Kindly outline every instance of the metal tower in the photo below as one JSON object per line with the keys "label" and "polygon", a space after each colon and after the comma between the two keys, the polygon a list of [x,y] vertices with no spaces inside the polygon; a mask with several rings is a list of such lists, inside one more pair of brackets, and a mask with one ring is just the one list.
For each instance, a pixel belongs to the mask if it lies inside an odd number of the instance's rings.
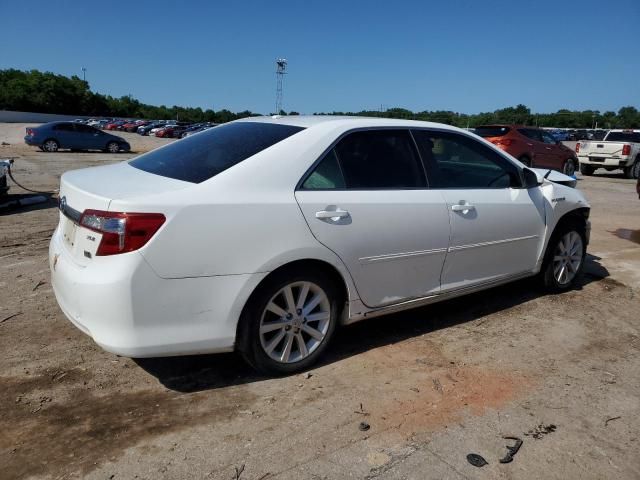
{"label": "metal tower", "polygon": [[279,114],[282,109],[283,97],[283,83],[284,75],[286,74],[287,60],[283,58],[276,59],[277,70],[276,71],[277,81],[276,94],[275,115]]}

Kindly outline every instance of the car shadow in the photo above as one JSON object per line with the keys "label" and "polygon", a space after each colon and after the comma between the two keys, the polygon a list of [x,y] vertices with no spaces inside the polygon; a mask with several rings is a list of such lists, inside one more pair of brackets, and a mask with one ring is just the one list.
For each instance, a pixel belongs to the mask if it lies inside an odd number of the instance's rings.
{"label": "car shadow", "polygon": [[[476,293],[403,312],[370,319],[339,329],[332,344],[322,359],[313,368],[329,365],[349,357],[380,347],[457,325],[464,324],[550,294],[543,291],[535,278],[529,278]],[[264,380],[268,377],[257,373],[245,363],[239,354],[233,353],[224,354],[138,359],[134,359],[135,363],[154,377],[168,389],[184,393],[189,393],[251,383]],[[590,283],[601,280],[609,276],[607,269],[599,263],[600,257],[588,254],[581,283],[576,288],[581,289]]]}
{"label": "car shadow", "polygon": [[5,216],[14,214],[53,208],[57,208],[58,204],[57,195],[50,193],[30,193],[28,194],[10,194],[0,197],[0,216]]}

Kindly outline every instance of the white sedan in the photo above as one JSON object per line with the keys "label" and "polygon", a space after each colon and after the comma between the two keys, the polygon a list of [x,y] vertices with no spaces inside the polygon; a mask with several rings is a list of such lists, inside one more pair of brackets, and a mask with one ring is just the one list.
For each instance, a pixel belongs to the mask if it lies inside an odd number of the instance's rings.
{"label": "white sedan", "polygon": [[239,350],[254,367],[276,375],[298,371],[314,363],[329,344],[337,326],[446,299],[538,274],[547,287],[558,292],[572,287],[580,278],[589,237],[589,205],[571,178],[556,172],[528,168],[486,141],[464,130],[435,123],[354,117],[290,116],[245,119],[210,129],[122,163],[67,172],[60,179],[60,221],[49,246],[52,283],[58,303],[68,318],[107,351],[130,357],[162,356]]}

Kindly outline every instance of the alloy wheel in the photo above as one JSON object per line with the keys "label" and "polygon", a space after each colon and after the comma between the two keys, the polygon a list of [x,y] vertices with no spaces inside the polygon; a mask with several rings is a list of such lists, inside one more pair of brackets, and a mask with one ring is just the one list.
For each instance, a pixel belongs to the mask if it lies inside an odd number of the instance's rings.
{"label": "alloy wheel", "polygon": [[56,152],[58,149],[58,145],[56,141],[54,140],[49,140],[44,143],[44,149],[48,152]]}
{"label": "alloy wheel", "polygon": [[570,231],[562,237],[556,246],[554,254],[553,265],[553,272],[555,280],[561,285],[567,285],[574,279],[580,267],[583,257],[583,244],[581,236],[576,231]]}
{"label": "alloy wheel", "polygon": [[315,351],[322,343],[326,336],[329,329],[331,316],[331,304],[325,291],[316,284],[306,281],[298,281],[286,285],[270,298],[262,314],[259,327],[260,343],[263,350],[271,359],[277,362],[287,364],[293,363],[303,360]]}
{"label": "alloy wheel", "polygon": [[108,144],[107,148],[110,153],[115,153],[119,152],[120,148],[118,144],[114,142],[112,142]]}

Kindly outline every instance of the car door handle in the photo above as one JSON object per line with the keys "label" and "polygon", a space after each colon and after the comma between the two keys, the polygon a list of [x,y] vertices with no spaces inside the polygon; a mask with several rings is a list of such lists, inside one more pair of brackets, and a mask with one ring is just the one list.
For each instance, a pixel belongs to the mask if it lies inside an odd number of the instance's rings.
{"label": "car door handle", "polygon": [[464,212],[468,211],[475,210],[475,206],[474,205],[466,204],[456,204],[451,206],[451,210],[454,211],[458,212],[459,211]]}
{"label": "car door handle", "polygon": [[319,219],[345,218],[349,216],[349,212],[344,210],[338,209],[334,210],[325,210],[319,211],[315,213],[315,217]]}
{"label": "car door handle", "polygon": [[548,150],[552,150],[552,148],[550,147],[544,147]]}

